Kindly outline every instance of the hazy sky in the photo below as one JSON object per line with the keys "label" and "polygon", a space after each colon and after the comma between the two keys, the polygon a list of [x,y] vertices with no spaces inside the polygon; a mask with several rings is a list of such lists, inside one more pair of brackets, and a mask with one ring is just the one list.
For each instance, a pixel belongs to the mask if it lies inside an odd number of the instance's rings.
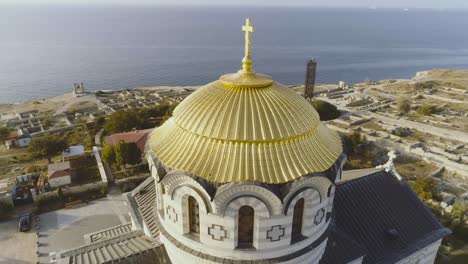
{"label": "hazy sky", "polygon": [[124,4],[126,5],[139,4],[190,5],[269,5],[292,6],[319,6],[338,7],[342,6],[365,7],[373,6],[380,7],[406,7],[410,8],[414,7],[423,8],[468,8],[468,0],[291,0],[287,1],[283,0],[0,0],[0,4],[86,4],[84,5],[93,4]]}

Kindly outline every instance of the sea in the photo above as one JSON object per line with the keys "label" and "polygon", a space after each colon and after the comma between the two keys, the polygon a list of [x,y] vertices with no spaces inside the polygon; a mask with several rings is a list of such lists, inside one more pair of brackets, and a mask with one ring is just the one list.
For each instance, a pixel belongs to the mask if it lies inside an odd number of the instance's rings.
{"label": "sea", "polygon": [[293,7],[230,7],[138,6],[19,6],[0,6],[0,103],[6,103],[47,97],[71,92],[74,82],[83,82],[87,90],[104,90],[163,85],[185,86],[200,85],[216,80],[220,75],[240,70],[244,49],[244,37],[241,27],[248,16],[256,27],[252,37],[252,54],[255,71],[273,76],[275,80],[285,84],[300,84],[304,82],[306,61],[314,57],[318,62],[317,83],[336,83],[341,80],[352,83],[370,80],[413,77],[417,71],[439,68],[468,68],[468,10],[333,8]]}

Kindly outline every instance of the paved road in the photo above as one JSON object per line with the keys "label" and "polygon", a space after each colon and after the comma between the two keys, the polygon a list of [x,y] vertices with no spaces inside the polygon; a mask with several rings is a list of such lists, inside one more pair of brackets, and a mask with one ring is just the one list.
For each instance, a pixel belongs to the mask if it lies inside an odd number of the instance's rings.
{"label": "paved road", "polygon": [[16,217],[9,221],[4,222],[0,222],[0,264],[18,264],[35,263],[37,259],[36,254],[36,242],[37,240],[35,230],[32,230],[28,232],[18,232],[17,229],[18,221]]}
{"label": "paved road", "polygon": [[49,254],[53,252],[58,252],[84,245],[84,235],[117,225],[128,223],[130,219],[128,214],[128,210],[124,203],[124,199],[120,192],[114,191],[105,198],[91,202],[87,205],[82,205],[78,207],[70,209],[64,209],[40,215],[40,223],[39,252],[41,253],[40,260],[41,263],[50,263],[50,258]]}

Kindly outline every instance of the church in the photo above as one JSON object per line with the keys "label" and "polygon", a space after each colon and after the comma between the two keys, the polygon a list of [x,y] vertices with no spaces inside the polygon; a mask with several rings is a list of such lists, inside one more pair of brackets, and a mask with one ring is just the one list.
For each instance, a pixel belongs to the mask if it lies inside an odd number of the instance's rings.
{"label": "church", "polygon": [[339,135],[325,126],[310,103],[291,89],[275,81],[270,76],[254,72],[250,48],[253,26],[248,18],[242,29],[245,34],[245,55],[242,61],[242,69],[235,73],[222,75],[219,79],[200,88],[177,106],[171,118],[151,132],[145,150],[145,156],[152,176],[125,196],[132,220],[131,224],[113,227],[88,235],[85,246],[58,253],[56,257],[58,263],[171,263],[178,264],[201,263],[264,263],[305,264],[412,263],[425,264],[434,262],[442,239],[449,234],[449,230],[443,227],[392,166],[369,174],[350,179],[343,177],[343,166],[346,161],[346,151]]}

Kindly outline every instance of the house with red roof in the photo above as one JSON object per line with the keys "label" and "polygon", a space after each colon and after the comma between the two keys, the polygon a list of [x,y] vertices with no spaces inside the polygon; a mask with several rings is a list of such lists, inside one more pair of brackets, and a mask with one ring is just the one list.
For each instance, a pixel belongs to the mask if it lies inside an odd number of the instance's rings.
{"label": "house with red roof", "polygon": [[118,143],[122,141],[126,143],[135,143],[141,153],[144,153],[147,140],[148,136],[152,130],[153,129],[147,129],[145,130],[140,130],[128,132],[113,134],[107,137],[106,138],[106,143],[109,145],[114,146]]}

